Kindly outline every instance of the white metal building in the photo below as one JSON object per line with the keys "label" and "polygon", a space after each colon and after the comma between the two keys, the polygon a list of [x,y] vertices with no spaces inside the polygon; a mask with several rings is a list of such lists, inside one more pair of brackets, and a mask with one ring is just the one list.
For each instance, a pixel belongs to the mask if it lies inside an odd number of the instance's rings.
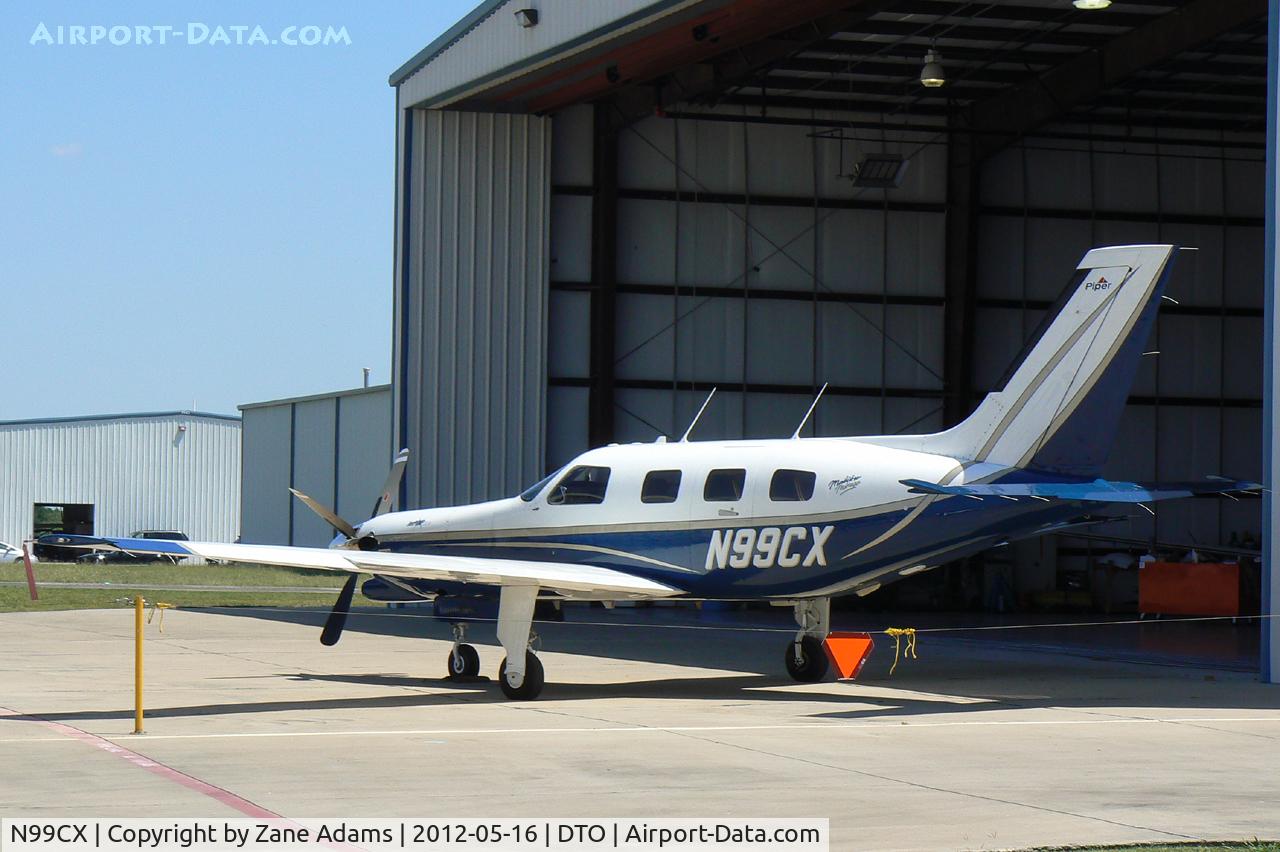
{"label": "white metal building", "polygon": [[163,412],[0,422],[0,540],[17,544],[41,528],[50,532],[56,525],[68,532],[104,535],[125,535],[141,529],[181,530],[194,540],[231,541],[239,532],[240,418],[192,411]]}
{"label": "white metal building", "polygon": [[392,461],[390,385],[382,385],[333,393],[240,405],[243,421],[243,472],[241,493],[242,541],[246,543],[324,546],[333,538],[333,530],[288,492],[292,486],[321,502],[355,524],[369,517]]}
{"label": "white metal building", "polygon": [[[1090,246],[1169,241],[1200,250],[1182,255],[1122,425],[1108,476],[1140,480],[1181,480],[1217,474],[1264,479],[1264,416],[1274,403],[1264,390],[1275,241],[1266,235],[1276,142],[1269,143],[1268,35],[1277,25],[1264,0],[1119,0],[1103,11],[1081,11],[1068,0],[810,0],[772,4],[749,0],[488,0],[392,75],[397,94],[396,338],[393,369],[394,442],[417,453],[406,474],[406,505],[426,506],[506,495],[590,445],[679,434],[710,387],[722,391],[698,428],[702,438],[789,435],[819,385],[832,384],[813,421],[816,435],[924,432],[956,422],[995,386]],[[1128,522],[1127,537],[1222,544],[1265,536],[1262,501],[1184,501]],[[941,53],[945,85],[922,86],[925,54]],[[1265,641],[1264,668],[1280,676],[1280,629]]]}

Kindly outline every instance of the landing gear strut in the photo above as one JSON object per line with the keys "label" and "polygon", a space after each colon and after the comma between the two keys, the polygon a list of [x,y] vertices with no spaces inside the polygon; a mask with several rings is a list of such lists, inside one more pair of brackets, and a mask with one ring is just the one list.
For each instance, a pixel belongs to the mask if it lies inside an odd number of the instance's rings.
{"label": "landing gear strut", "polygon": [[474,646],[464,643],[466,627],[465,623],[454,623],[453,628],[454,645],[449,654],[447,664],[450,678],[468,678],[477,676],[480,668],[479,655]]}
{"label": "landing gear strut", "polygon": [[785,648],[785,662],[788,673],[796,681],[806,683],[817,682],[826,676],[830,664],[822,644],[829,632],[830,616],[830,598],[818,598],[794,602],[794,616],[799,629],[793,641]]}
{"label": "landing gear strut", "polygon": [[497,637],[507,655],[499,670],[499,684],[506,697],[515,700],[531,700],[538,697],[544,684],[544,673],[542,665],[530,648],[533,615],[538,592],[538,586],[503,586],[500,592]]}

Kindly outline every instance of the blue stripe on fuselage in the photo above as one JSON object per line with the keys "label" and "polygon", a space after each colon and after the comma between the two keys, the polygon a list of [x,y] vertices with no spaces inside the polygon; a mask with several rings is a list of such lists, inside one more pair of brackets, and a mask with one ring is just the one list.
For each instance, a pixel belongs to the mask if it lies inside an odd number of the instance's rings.
{"label": "blue stripe on fuselage", "polygon": [[[1060,524],[1084,513],[1080,505],[1024,500],[950,498],[933,501],[918,518],[885,541],[855,555],[860,547],[882,535],[907,514],[905,509],[831,522],[806,523],[799,517],[792,526],[806,528],[806,539],[794,542],[792,554],[807,557],[814,528],[833,527],[821,550],[826,563],[785,567],[706,568],[713,529],[626,531],[490,538],[479,534],[474,539],[446,541],[417,540],[384,543],[389,550],[449,555],[593,564],[661,582],[681,589],[693,597],[753,598],[798,595],[850,581],[858,576],[894,564],[927,557],[930,566],[975,553],[998,541],[1030,536],[1049,525]],[[765,525],[723,526],[729,532],[750,528],[756,541]],[[645,560],[655,560],[679,566],[677,571]]]}

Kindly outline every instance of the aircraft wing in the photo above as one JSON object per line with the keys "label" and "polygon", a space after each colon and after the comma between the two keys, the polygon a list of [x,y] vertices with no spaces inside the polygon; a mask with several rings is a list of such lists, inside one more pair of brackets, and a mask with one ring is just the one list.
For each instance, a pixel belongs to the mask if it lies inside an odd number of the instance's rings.
{"label": "aircraft wing", "polygon": [[992,497],[1010,499],[1028,498],[1044,500],[1109,503],[1142,503],[1201,495],[1224,494],[1235,492],[1258,492],[1264,487],[1258,483],[1220,478],[1201,481],[1145,484],[1097,479],[1091,482],[1052,482],[958,485],[942,485],[914,479],[900,480],[912,493],[970,497],[977,500]]}
{"label": "aircraft wing", "polygon": [[414,579],[470,583],[495,586],[514,585],[532,585],[565,593],[615,594],[619,596],[660,597],[681,594],[680,590],[667,585],[607,568],[582,564],[475,557],[461,557],[393,552],[246,544],[235,544],[59,535],[59,546],[105,549],[174,556],[198,556],[213,560],[319,569]]}

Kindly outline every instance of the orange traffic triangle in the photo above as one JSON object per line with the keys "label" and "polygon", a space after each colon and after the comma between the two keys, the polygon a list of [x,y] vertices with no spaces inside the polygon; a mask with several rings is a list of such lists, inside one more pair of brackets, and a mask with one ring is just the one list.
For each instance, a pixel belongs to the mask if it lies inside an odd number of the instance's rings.
{"label": "orange traffic triangle", "polygon": [[868,633],[847,633],[833,632],[828,635],[824,642],[824,647],[829,658],[837,670],[840,679],[853,679],[857,677],[874,647],[874,641]]}

